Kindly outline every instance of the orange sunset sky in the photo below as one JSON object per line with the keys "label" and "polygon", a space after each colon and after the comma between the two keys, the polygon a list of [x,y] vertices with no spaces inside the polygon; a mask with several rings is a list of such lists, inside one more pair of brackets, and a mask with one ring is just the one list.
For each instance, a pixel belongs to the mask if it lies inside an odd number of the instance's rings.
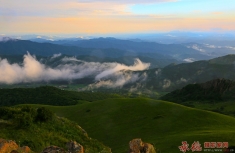
{"label": "orange sunset sky", "polygon": [[193,31],[209,31],[214,29],[218,29],[224,31],[230,31],[235,30],[235,0],[151,0],[121,0],[117,1],[111,0],[105,0],[101,1],[95,0],[32,0],[0,0],[0,35],[9,34],[22,33],[26,34],[33,33],[78,33],[95,34],[118,33],[154,32],[163,32],[176,30]]}

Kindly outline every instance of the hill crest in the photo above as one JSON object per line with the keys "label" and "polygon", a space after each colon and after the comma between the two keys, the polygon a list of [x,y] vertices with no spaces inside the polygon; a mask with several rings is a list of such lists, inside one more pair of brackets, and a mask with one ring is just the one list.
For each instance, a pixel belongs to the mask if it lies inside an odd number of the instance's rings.
{"label": "hill crest", "polygon": [[210,102],[221,101],[234,100],[235,98],[233,92],[234,94],[235,88],[235,81],[230,80],[221,78],[219,79],[215,79],[204,83],[196,84],[190,84],[186,86],[181,89],[176,90],[169,93],[162,97],[160,98],[163,100],[171,101],[173,102],[182,103],[186,101],[203,101]]}

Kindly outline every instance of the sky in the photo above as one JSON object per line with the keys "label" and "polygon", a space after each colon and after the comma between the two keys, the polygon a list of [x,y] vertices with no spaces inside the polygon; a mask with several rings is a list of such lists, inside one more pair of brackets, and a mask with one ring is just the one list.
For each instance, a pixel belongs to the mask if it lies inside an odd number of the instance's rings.
{"label": "sky", "polygon": [[72,34],[76,33],[85,34],[101,34],[136,33],[167,32],[172,31],[209,31],[213,30],[222,31],[235,31],[235,0],[105,0],[101,1],[97,0],[0,0],[0,35],[13,34]]}

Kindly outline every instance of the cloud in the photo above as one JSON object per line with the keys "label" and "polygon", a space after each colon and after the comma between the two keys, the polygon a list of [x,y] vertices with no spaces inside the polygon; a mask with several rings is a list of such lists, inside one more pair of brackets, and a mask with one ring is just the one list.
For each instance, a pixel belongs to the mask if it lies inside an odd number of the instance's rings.
{"label": "cloud", "polygon": [[[152,1],[148,0],[118,0],[120,1],[112,0],[103,0],[102,2],[108,3],[107,2],[111,3],[115,3],[130,4],[148,4],[155,3],[170,2],[175,2],[179,0],[150,0]],[[93,2],[97,2],[97,0],[82,0],[78,2],[90,3]]]}
{"label": "cloud", "polygon": [[[88,76],[96,79],[97,80],[102,81],[102,79],[106,79],[106,81],[110,78],[116,78],[116,86],[122,86],[125,82],[129,82],[136,81],[136,75],[130,76],[123,73],[127,70],[134,71],[138,71],[147,69],[151,65],[148,63],[143,63],[137,58],[133,66],[127,66],[122,64],[116,63],[106,63],[90,62],[86,62],[82,61],[81,63],[77,64],[71,63],[73,64],[61,64],[54,68],[50,68],[36,60],[36,57],[29,54],[24,55],[24,59],[22,64],[11,64],[5,59],[0,59],[0,83],[13,84],[17,83],[36,82],[40,81],[63,80],[70,80],[83,78]],[[74,58],[68,58],[67,57],[67,61],[72,60],[76,60],[75,56]]]}
{"label": "cloud", "polygon": [[218,48],[222,48],[222,46],[217,46],[208,44],[204,44],[205,47],[214,49]]}
{"label": "cloud", "polygon": [[53,59],[60,57],[62,54],[60,53],[59,54],[55,54],[50,58]]}
{"label": "cloud", "polygon": [[233,46],[217,46],[208,44],[204,44],[205,47],[215,49],[219,49],[224,48],[232,50],[235,50],[235,47]]}
{"label": "cloud", "polygon": [[123,70],[137,71],[141,71],[149,68],[150,64],[148,63],[142,63],[139,59],[135,59],[134,65],[132,66],[128,66],[121,64],[116,64],[116,66],[112,69],[106,70],[101,73],[100,74],[96,76],[96,80],[98,80],[102,79],[102,78],[114,73],[115,72]]}
{"label": "cloud", "polygon": [[155,71],[156,76],[157,75],[161,74],[161,69],[159,69]]}
{"label": "cloud", "polygon": [[192,48],[193,49],[204,53],[206,51],[203,49],[199,48],[199,46],[195,44],[191,46],[187,46],[188,48]]}
{"label": "cloud", "polygon": [[[145,0],[119,0],[121,1],[109,0],[100,1],[94,0],[84,0],[80,1],[74,0],[48,0],[50,1],[42,0],[38,1],[34,0],[19,0],[15,2],[12,0],[0,0],[1,5],[0,6],[1,13],[0,14],[0,33],[59,33],[76,33],[87,34],[96,33],[101,34],[105,33],[148,32],[179,30],[188,31],[204,31],[219,28],[223,30],[234,30],[235,23],[232,9],[219,15],[207,11],[203,14],[196,14],[191,12],[191,9],[184,9],[184,7],[191,6],[198,3],[193,2],[188,3],[179,7],[177,4],[174,8],[171,3],[169,6],[164,4],[163,7],[173,9],[169,11],[164,11],[168,9],[157,9],[162,7],[158,5],[157,4],[153,12],[144,4],[150,4],[152,7],[152,3],[177,2],[184,4],[183,0]],[[136,4],[143,4],[140,9],[134,10],[133,7]],[[229,8],[233,6],[226,3],[224,5]],[[218,12],[217,6],[216,8],[215,7],[212,12]],[[211,0],[208,4],[214,4]],[[151,13],[143,13],[150,10]],[[197,9],[201,6],[194,7]]]}
{"label": "cloud", "polygon": [[163,84],[163,89],[169,88],[171,85],[171,80],[167,79],[164,79]]}
{"label": "cloud", "polygon": [[193,58],[187,58],[183,60],[183,61],[191,63],[195,61],[195,59]]}
{"label": "cloud", "polygon": [[229,46],[225,46],[225,48],[233,50],[235,50],[235,47]]}
{"label": "cloud", "polygon": [[15,40],[9,37],[1,37],[0,35],[0,42],[6,42],[10,40]]}
{"label": "cloud", "polygon": [[178,80],[175,82],[179,84],[180,83],[186,83],[188,80],[184,78],[180,78],[180,80]]}
{"label": "cloud", "polygon": [[177,36],[172,35],[168,34],[165,36],[170,37],[174,37],[172,38],[177,37]]}
{"label": "cloud", "polygon": [[213,49],[217,48],[217,46],[208,44],[205,44],[205,47],[209,48],[213,48]]}
{"label": "cloud", "polygon": [[114,73],[107,78],[104,78],[104,79],[97,82],[88,86],[88,89],[100,88],[102,87],[111,88],[115,88],[120,87],[120,88],[129,83],[133,83],[137,81],[140,82],[145,81],[147,78],[148,77],[146,73],[143,73],[141,76],[139,73],[127,72],[120,71],[115,73]]}
{"label": "cloud", "polygon": [[85,62],[81,60],[79,60],[75,57],[65,57],[61,60],[64,62]]}

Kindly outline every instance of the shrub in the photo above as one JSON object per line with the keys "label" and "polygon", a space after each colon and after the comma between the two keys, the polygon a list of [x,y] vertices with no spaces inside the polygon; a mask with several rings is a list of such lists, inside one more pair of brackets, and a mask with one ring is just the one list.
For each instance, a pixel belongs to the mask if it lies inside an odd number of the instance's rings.
{"label": "shrub", "polygon": [[37,113],[36,120],[40,122],[46,122],[52,120],[54,115],[53,112],[49,110],[44,107],[41,107],[37,109]]}

